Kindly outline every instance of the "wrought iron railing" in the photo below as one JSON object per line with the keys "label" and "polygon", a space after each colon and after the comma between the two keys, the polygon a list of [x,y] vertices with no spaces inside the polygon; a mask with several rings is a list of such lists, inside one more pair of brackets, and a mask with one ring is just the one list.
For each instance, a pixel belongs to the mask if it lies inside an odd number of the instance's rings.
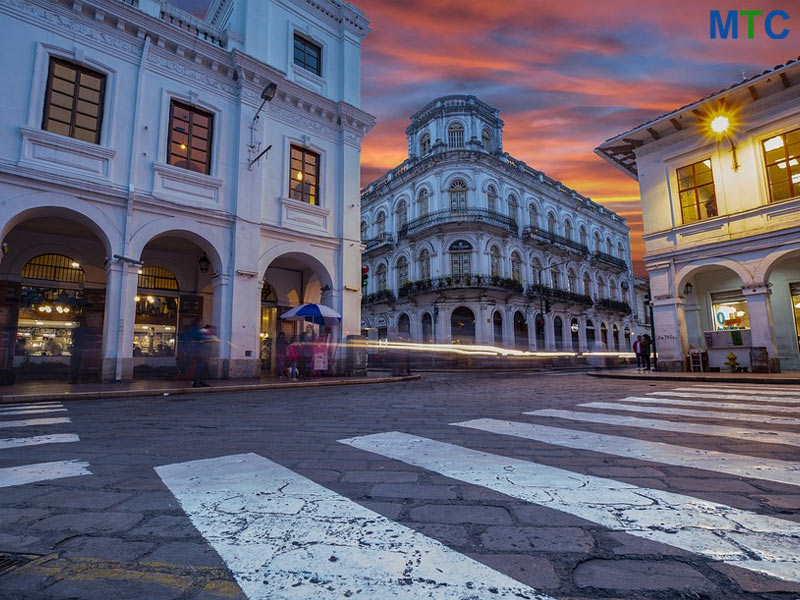
{"label": "wrought iron railing", "polygon": [[625,314],[631,314],[632,310],[630,306],[627,302],[623,302],[615,300],[607,299],[602,299],[597,302],[597,307],[604,309]]}
{"label": "wrought iron railing", "polygon": [[422,231],[435,227],[452,224],[468,223],[473,224],[483,224],[496,227],[517,234],[518,228],[516,220],[509,216],[492,210],[479,208],[466,208],[462,210],[438,210],[416,218],[410,221],[398,231],[398,238],[414,235]]}
{"label": "wrought iron railing", "polygon": [[524,290],[522,283],[512,278],[478,274],[466,274],[462,275],[452,275],[405,283],[398,291],[398,297],[405,297],[444,290],[473,288],[495,290],[522,294]]}
{"label": "wrought iron railing", "polygon": [[383,246],[388,246],[394,242],[394,238],[392,234],[388,233],[384,233],[375,238],[365,241],[365,248],[364,253],[371,252]]}
{"label": "wrought iron railing", "polygon": [[528,238],[536,242],[542,242],[559,245],[568,249],[575,250],[584,254],[589,254],[589,250],[587,246],[581,243],[548,231],[544,231],[536,227],[528,226],[523,229],[523,238]]}
{"label": "wrought iron railing", "polygon": [[593,305],[593,301],[591,297],[566,290],[562,290],[539,284],[533,284],[528,287],[526,294],[529,298],[543,298],[570,303],[584,305],[588,307]]}
{"label": "wrought iron railing", "polygon": [[395,301],[394,293],[390,290],[386,289],[387,290],[382,290],[363,296],[361,302],[365,305],[369,304],[390,303]]}
{"label": "wrought iron railing", "polygon": [[601,252],[597,252],[593,255],[592,260],[603,263],[622,270],[627,270],[627,263],[622,259],[613,256],[607,253]]}

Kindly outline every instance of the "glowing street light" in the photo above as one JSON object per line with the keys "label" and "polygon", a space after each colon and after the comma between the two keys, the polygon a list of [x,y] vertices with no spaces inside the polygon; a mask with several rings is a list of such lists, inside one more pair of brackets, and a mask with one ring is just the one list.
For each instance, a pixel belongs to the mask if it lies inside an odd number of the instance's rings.
{"label": "glowing street light", "polygon": [[709,128],[714,135],[719,138],[724,136],[730,144],[732,153],[733,163],[732,167],[734,171],[738,171],[740,166],[738,162],[736,151],[736,147],[730,135],[733,128],[730,117],[724,114],[719,114],[708,121]]}

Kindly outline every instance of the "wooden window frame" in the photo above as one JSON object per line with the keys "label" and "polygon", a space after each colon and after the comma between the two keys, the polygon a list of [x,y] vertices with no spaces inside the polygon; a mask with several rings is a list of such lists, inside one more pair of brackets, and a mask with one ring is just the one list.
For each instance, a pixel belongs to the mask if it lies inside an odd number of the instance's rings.
{"label": "wooden window frame", "polygon": [[[290,144],[289,169],[289,198],[295,200],[316,206],[320,206],[320,187],[321,155],[317,152],[296,144]],[[303,176],[301,180],[296,180],[292,163],[293,159],[292,155],[295,150],[300,152],[301,172]],[[316,158],[316,170],[312,173],[307,168],[309,164],[307,160],[308,155]],[[302,188],[298,194],[297,190],[293,189],[293,184],[297,181],[302,182]],[[307,183],[307,176],[313,175],[315,182],[313,185]],[[309,185],[313,186],[313,191],[308,189]]]}
{"label": "wooden window frame", "polygon": [[[51,119],[50,115],[52,103],[53,81],[55,74],[55,66],[59,65],[75,71],[75,78],[72,83],[75,87],[72,99],[72,106],[70,110],[70,123],[55,119],[58,122],[69,126],[69,132],[66,136],[83,141],[87,141],[75,136],[76,123],[78,114],[89,116],[96,119],[97,126],[94,131],[95,137],[94,141],[89,143],[99,144],[101,137],[107,77],[105,74],[86,67],[80,64],[63,59],[51,56],[49,60],[48,76],[47,78],[41,130],[58,133],[48,128],[48,123]],[[86,74],[100,79],[99,99],[97,105],[97,116],[87,115],[78,111],[78,101],[90,102],[80,98],[80,74]],[[83,127],[79,128],[88,131],[92,131]],[[66,111],[64,107],[56,107]]]}
{"label": "wooden window frame", "polygon": [[[209,176],[211,171],[212,148],[213,140],[214,114],[206,110],[201,109],[176,99],[170,99],[169,126],[167,145],[167,153],[166,162],[170,165],[179,168],[184,168],[190,171],[202,173]],[[174,114],[176,106],[188,111],[190,113],[188,125],[186,147],[185,167],[172,162],[173,153],[172,148],[174,128]],[[192,131],[194,123],[192,117],[195,113],[204,116],[208,119],[208,132],[205,164],[192,158],[192,151],[193,147],[192,140]],[[198,171],[191,167],[193,160],[204,165],[204,170]]]}
{"label": "wooden window frame", "polygon": [[[769,198],[769,203],[780,202],[797,198],[800,194],[800,183],[796,184],[792,181],[792,174],[800,174],[800,164],[793,168],[790,161],[794,160],[800,163],[800,157],[790,157],[788,151],[788,143],[787,136],[792,133],[800,131],[800,127],[775,135],[771,136],[761,142],[762,153],[764,160],[764,167],[766,175]],[[777,166],[780,162],[785,162],[790,194],[787,198],[775,199],[773,197],[772,183],[770,179],[769,172],[771,166]],[[783,143],[784,155],[779,161],[768,162],[767,157],[767,151],[765,147],[766,142],[776,137],[780,137]]]}
{"label": "wooden window frame", "polygon": [[[292,54],[293,65],[294,64],[303,69],[310,72],[319,77],[322,77],[322,61],[323,47],[315,42],[298,33],[295,32],[293,37]],[[308,54],[308,48],[316,49],[317,55],[317,68],[310,67],[306,59]],[[299,60],[296,52],[298,49],[298,40],[300,43],[303,56]]]}
{"label": "wooden window frame", "polygon": [[[678,198],[682,224],[690,224],[706,220],[718,216],[719,212],[717,204],[716,191],[713,168],[709,167],[709,171],[711,178],[710,182],[701,185],[697,185],[697,177],[696,166],[711,160],[707,158],[677,168],[675,172],[677,182]],[[699,189],[710,185],[713,191],[715,215],[709,215],[702,218],[701,203],[699,196]],[[697,212],[698,218],[694,220],[687,220],[683,203],[681,198],[681,194],[690,191],[694,192],[694,206]],[[681,188],[681,182],[680,171],[690,167],[692,168],[692,185],[685,188]]]}

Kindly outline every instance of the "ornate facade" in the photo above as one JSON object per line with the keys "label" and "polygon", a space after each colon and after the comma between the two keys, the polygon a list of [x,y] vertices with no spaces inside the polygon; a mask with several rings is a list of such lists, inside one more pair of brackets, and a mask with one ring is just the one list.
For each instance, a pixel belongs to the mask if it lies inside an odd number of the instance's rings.
{"label": "ornate facade", "polygon": [[0,326],[0,368],[16,367],[20,373],[58,373],[71,361],[74,328],[83,321],[95,340],[84,364],[103,380],[128,380],[135,373],[175,368],[183,353],[177,331],[196,318],[215,327],[219,340],[210,362],[216,376],[255,376],[270,368],[272,344],[278,331],[293,332],[296,324],[280,322],[280,312],[306,301],[323,302],[344,315],[336,337],[359,333],[357,186],[361,140],[375,120],[360,109],[360,48],[369,28],[362,12],[345,2],[289,0],[214,0],[204,20],[156,0],[0,0],[0,18],[7,48],[0,65],[7,82],[0,131]]}
{"label": "ornate facade", "polygon": [[629,350],[634,324],[632,313],[633,280],[627,226],[623,218],[502,151],[503,123],[497,110],[473,96],[457,95],[434,99],[412,116],[408,130],[408,160],[362,189],[361,228],[363,266],[368,269],[368,284],[362,299],[362,329],[376,329],[380,338],[406,333],[415,341],[447,343],[476,343],[535,350]]}

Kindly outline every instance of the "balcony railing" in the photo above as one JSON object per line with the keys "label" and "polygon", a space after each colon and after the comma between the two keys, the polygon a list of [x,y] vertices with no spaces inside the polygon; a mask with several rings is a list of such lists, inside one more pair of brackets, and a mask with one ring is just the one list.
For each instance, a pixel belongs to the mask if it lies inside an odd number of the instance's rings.
{"label": "balcony railing", "polygon": [[364,305],[386,303],[391,303],[395,301],[394,293],[391,290],[385,289],[363,296],[361,302]]}
{"label": "balcony railing", "polygon": [[388,246],[394,243],[394,237],[389,233],[384,233],[375,238],[365,241],[365,248],[364,253],[372,252],[383,246]]}
{"label": "balcony railing", "polygon": [[161,5],[160,16],[161,20],[185,31],[203,40],[224,48],[227,43],[227,34],[212,26],[191,14],[169,3],[162,0]]}
{"label": "balcony railing", "polygon": [[514,234],[518,234],[518,228],[516,220],[504,214],[492,210],[477,208],[468,208],[461,210],[443,210],[435,211],[414,219],[401,228],[398,233],[398,238],[414,235],[428,229],[446,225],[467,223],[488,225],[508,231]]}
{"label": "balcony railing", "polygon": [[434,292],[455,289],[482,289],[493,290],[523,294],[523,285],[515,279],[496,276],[476,274],[465,274],[440,277],[404,283],[397,292],[399,298]]}
{"label": "balcony railing", "polygon": [[627,302],[623,302],[609,299],[600,299],[597,304],[598,307],[604,309],[625,314],[631,314],[632,310],[630,306]]}
{"label": "balcony railing", "polygon": [[559,245],[569,250],[574,250],[586,255],[590,254],[587,246],[581,243],[548,231],[544,231],[536,227],[528,226],[523,229],[523,238],[529,238],[535,242]]}
{"label": "balcony railing", "polygon": [[562,290],[539,284],[535,284],[528,287],[526,294],[529,298],[544,298],[556,301],[561,301],[569,303],[583,305],[589,307],[593,305],[593,301],[591,297],[566,290]]}
{"label": "balcony railing", "polygon": [[603,252],[597,252],[592,256],[592,260],[606,264],[621,270],[627,270],[627,264],[624,260]]}

